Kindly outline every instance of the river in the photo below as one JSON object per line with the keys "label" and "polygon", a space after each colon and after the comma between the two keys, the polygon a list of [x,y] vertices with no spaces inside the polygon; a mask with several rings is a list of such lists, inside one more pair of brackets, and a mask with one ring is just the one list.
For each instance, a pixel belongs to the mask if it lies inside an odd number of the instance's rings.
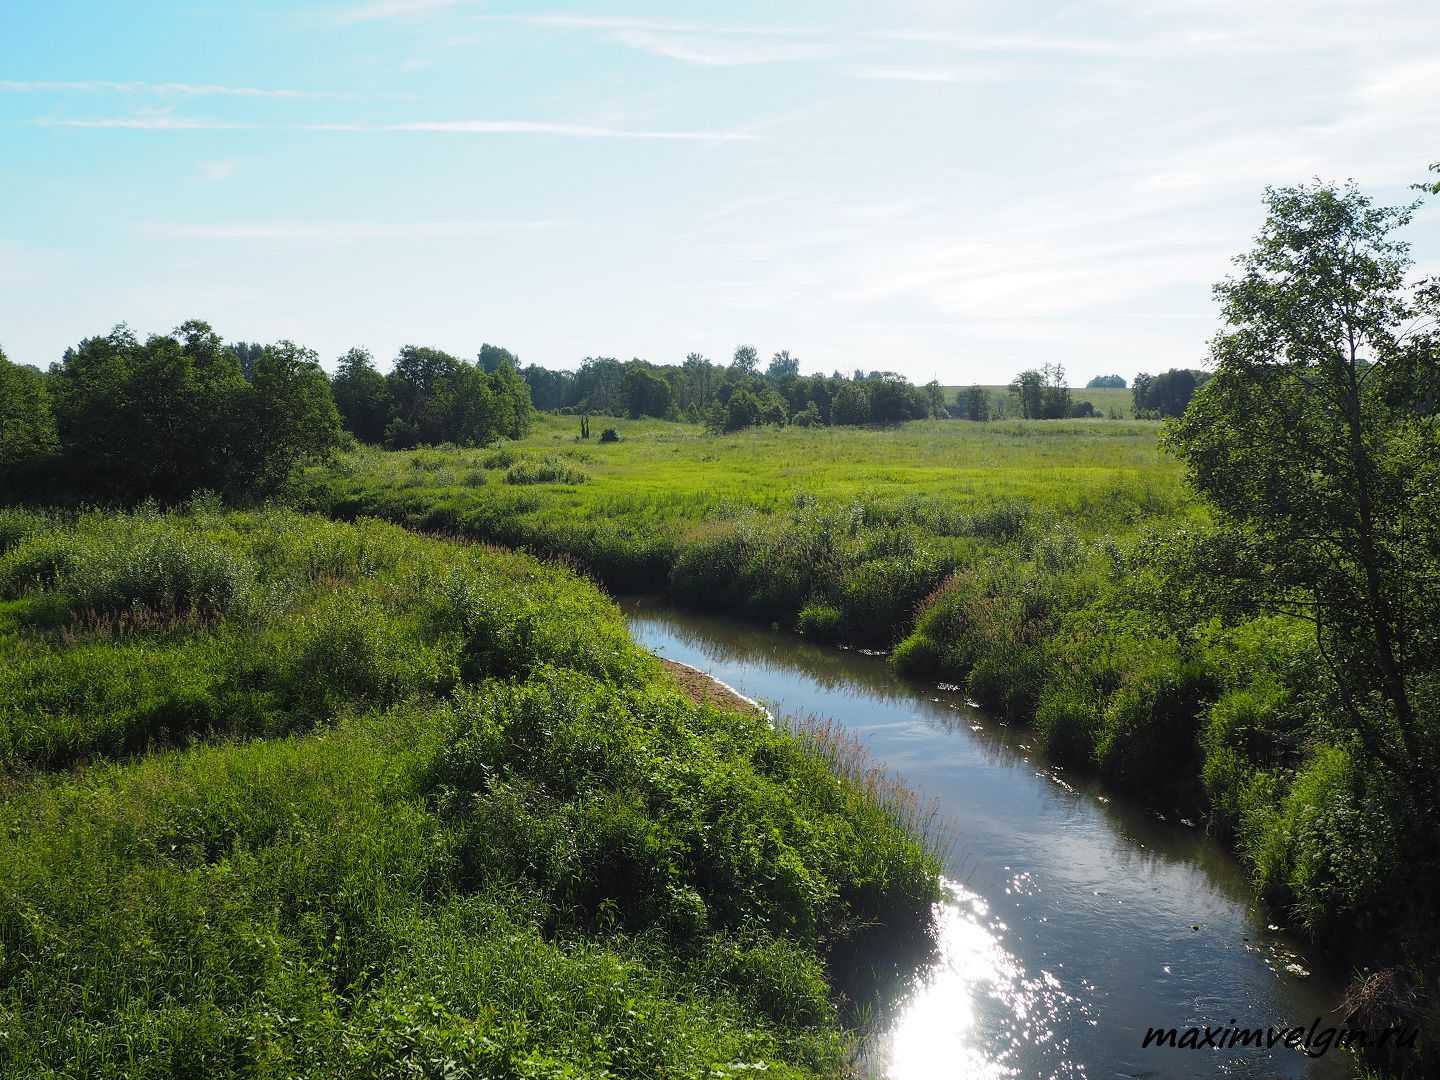
{"label": "river", "polygon": [[1335,1049],[1316,1057],[1288,1048],[1141,1048],[1149,1027],[1219,1029],[1338,1027],[1341,983],[1256,901],[1236,860],[1200,827],[1161,814],[1040,757],[1028,729],[1007,727],[968,704],[955,689],[903,679],[879,656],[806,642],[794,636],[632,599],[622,601],[634,638],[654,653],[702,669],[781,716],[830,718],[860,739],[875,758],[954,821],[956,840],[946,868],[955,895],[939,910],[939,956],[897,1005],[866,1062],[872,1076],[899,1079],[1068,1080],[1137,1077],[1301,1078],[1343,1080],[1354,1075],[1348,1055]]}

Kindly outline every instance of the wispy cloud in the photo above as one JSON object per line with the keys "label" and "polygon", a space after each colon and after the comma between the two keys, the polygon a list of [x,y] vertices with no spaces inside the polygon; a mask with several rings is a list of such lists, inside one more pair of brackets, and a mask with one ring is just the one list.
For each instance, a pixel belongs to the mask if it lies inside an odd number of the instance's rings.
{"label": "wispy cloud", "polygon": [[680,130],[634,130],[602,126],[507,120],[503,121],[460,120],[456,121],[418,121],[375,126],[367,125],[335,125],[316,129],[400,132],[430,132],[468,134],[499,134],[514,133],[599,138],[713,141],[756,141],[763,137],[749,132]]}
{"label": "wispy cloud", "polygon": [[[168,115],[146,115],[146,116],[75,119],[42,118],[29,121],[31,126],[106,129],[169,130],[281,130],[283,126],[179,117]],[[301,125],[299,129],[305,129],[307,125]]]}
{"label": "wispy cloud", "polygon": [[673,140],[722,142],[759,140],[763,137],[752,132],[676,130],[637,130],[591,125],[513,120],[464,120],[416,121],[382,124],[360,122],[277,124],[217,120],[159,115],[78,119],[39,118],[27,122],[34,126],[103,129],[218,131],[263,131],[393,133],[401,132],[485,135],[492,134],[526,134],[605,139]]}
{"label": "wispy cloud", "polygon": [[21,92],[110,92],[132,94],[142,93],[183,97],[219,95],[258,98],[305,99],[345,99],[352,100],[375,97],[396,98],[409,96],[390,94],[365,94],[348,92],[273,88],[242,87],[213,84],[130,82],[100,80],[40,81],[0,80],[0,91]]}
{"label": "wispy cloud", "polygon": [[132,225],[130,231],[138,235],[160,238],[213,240],[282,240],[315,243],[476,237],[501,233],[551,229],[564,226],[564,222],[547,220],[527,221],[479,221],[397,222],[275,220],[271,221],[215,223],[138,222]]}
{"label": "wispy cloud", "polygon": [[858,36],[873,40],[903,43],[950,46],[965,51],[989,53],[1025,53],[1066,54],[1084,56],[1121,56],[1133,53],[1135,41],[1057,36],[1025,35],[991,35],[941,30],[905,30],[866,31]]}
{"label": "wispy cloud", "polygon": [[843,71],[848,78],[928,84],[983,84],[1012,83],[1042,78],[1055,83],[1081,83],[1110,87],[1131,85],[1131,80],[1119,75],[1090,73],[1087,69],[1076,69],[1070,72],[1060,72],[1036,62],[1008,60],[997,62],[967,62],[955,68],[858,66]]}
{"label": "wispy cloud", "polygon": [[456,6],[462,0],[373,0],[371,2],[342,13],[337,20],[342,24],[348,24],[390,19],[426,17]]}
{"label": "wispy cloud", "polygon": [[709,67],[724,67],[820,59],[851,55],[856,51],[855,43],[820,39],[759,41],[750,36],[738,37],[714,34],[676,34],[634,29],[611,31],[611,39],[631,48],[651,54]]}
{"label": "wispy cloud", "polygon": [[214,182],[225,180],[234,174],[238,168],[234,161],[207,161],[198,163],[197,169],[203,179]]}
{"label": "wispy cloud", "polygon": [[[509,25],[563,33],[589,34],[631,49],[707,67],[725,67],[770,63],[783,63],[853,54],[868,47],[851,36],[834,34],[822,27],[780,24],[721,24],[663,19],[559,14],[479,14],[466,18],[470,25]],[[470,47],[490,40],[490,34],[449,33],[435,45],[446,48]]]}
{"label": "wispy cloud", "polygon": [[974,81],[975,76],[967,72],[896,68],[864,67],[853,69],[848,73],[851,77],[858,78],[892,81],[907,81],[931,83],[957,83]]}
{"label": "wispy cloud", "polygon": [[476,21],[509,23],[562,30],[643,31],[667,33],[692,33],[725,36],[779,36],[820,35],[826,31],[812,26],[773,24],[721,24],[685,21],[563,14],[488,14],[475,16]]}

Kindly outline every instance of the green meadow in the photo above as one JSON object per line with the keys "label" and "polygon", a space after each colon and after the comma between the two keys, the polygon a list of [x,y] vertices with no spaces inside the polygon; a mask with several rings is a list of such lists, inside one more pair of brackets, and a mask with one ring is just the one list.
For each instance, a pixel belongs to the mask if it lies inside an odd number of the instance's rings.
{"label": "green meadow", "polygon": [[515,547],[583,569],[615,590],[665,591],[681,605],[745,617],[814,639],[882,647],[904,671],[956,684],[995,715],[1033,725],[1039,744],[1058,760],[1078,763],[1155,804],[1204,817],[1209,829],[1230,840],[1263,895],[1346,964],[1440,969],[1425,897],[1440,869],[1435,852],[1406,849],[1403,836],[1427,834],[1425,813],[1403,788],[1372,784],[1365,750],[1334,718],[1345,709],[1308,622],[1287,615],[1222,611],[1206,593],[1204,565],[1217,548],[1209,511],[1188,492],[1180,464],[1159,448],[1160,423],[1127,421],[927,421],[890,428],[765,428],[716,437],[684,423],[614,420],[618,442],[579,439],[576,418],[550,416],[525,439],[469,451],[442,446],[404,454],[364,448],[308,476],[306,498],[312,508],[344,518],[378,516],[422,530]]}
{"label": "green meadow", "polygon": [[380,522],[345,524],[287,511],[231,512],[203,499],[176,513],[0,512],[0,1075],[21,1077],[436,1077],[458,1074],[498,1077],[832,1076],[846,1070],[875,991],[925,954],[939,861],[921,842],[929,824],[902,790],[877,784],[853,750],[819,730],[772,730],[759,718],[693,704],[629,637],[616,606],[571,572],[516,554],[428,539]]}
{"label": "green meadow", "polygon": [[[1148,521],[1190,514],[1179,466],[1157,448],[1158,422],[1075,421],[917,422],[894,428],[755,428],[717,439],[696,426],[655,420],[606,419],[621,441],[580,440],[576,418],[541,416],[530,436],[486,449],[431,448],[405,454],[361,447],[332,468],[310,472],[309,504],[340,515],[371,514],[434,530],[459,532],[549,555],[567,555],[621,588],[660,588],[680,550],[724,521],[771,520],[799,509],[867,515],[937,539],[964,535],[976,517],[1014,513],[1063,521],[1082,536],[1126,534]],[[532,482],[532,475],[547,467],[555,479]]]}

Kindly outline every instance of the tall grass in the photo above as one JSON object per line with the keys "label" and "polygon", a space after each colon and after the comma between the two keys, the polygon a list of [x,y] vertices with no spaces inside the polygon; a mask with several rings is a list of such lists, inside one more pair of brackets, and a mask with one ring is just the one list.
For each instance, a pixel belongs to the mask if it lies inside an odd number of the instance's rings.
{"label": "tall grass", "polygon": [[849,977],[853,951],[883,941],[925,941],[939,867],[878,787],[831,772],[815,743],[682,698],[657,663],[630,641],[617,608],[580,578],[522,556],[426,539],[374,521],[348,525],[281,511],[235,515],[202,506],[189,514],[7,518],[0,617],[0,1073],[17,1076],[618,1077],[766,1074],[797,1077],[841,1074],[855,1050],[840,1004],[875,991]]}

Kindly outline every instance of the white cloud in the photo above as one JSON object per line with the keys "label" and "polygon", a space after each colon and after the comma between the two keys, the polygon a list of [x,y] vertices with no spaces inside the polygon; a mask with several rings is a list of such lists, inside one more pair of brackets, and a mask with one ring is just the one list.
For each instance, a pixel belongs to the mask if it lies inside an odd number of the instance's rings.
{"label": "white cloud", "polygon": [[731,24],[695,23],[682,21],[554,14],[526,15],[497,14],[478,16],[483,21],[503,22],[564,30],[649,31],[660,33],[690,33],[723,36],[771,36],[820,35],[823,31],[814,27],[779,25]]}
{"label": "white cloud", "polygon": [[557,221],[482,221],[395,222],[274,220],[270,221],[215,223],[139,222],[131,226],[131,231],[139,235],[160,238],[214,240],[286,240],[312,243],[387,240],[409,240],[472,237],[511,232],[559,228],[565,223]]}
{"label": "white cloud", "polygon": [[29,121],[33,126],[109,129],[159,130],[275,130],[273,125],[178,117],[167,115],[148,115],[144,116],[85,119],[59,119],[45,118]]}
{"label": "white cloud", "polygon": [[343,13],[338,20],[341,24],[348,24],[388,19],[424,17],[436,14],[456,6],[461,0],[374,0],[372,2]]}
{"label": "white cloud", "polygon": [[749,37],[737,40],[732,37],[715,34],[709,35],[661,33],[645,30],[617,30],[610,35],[614,41],[639,51],[709,67],[723,67],[819,59],[853,54],[857,49],[853,43],[821,40],[758,42]]}
{"label": "white cloud", "polygon": [[[613,43],[647,53],[707,67],[726,67],[771,63],[783,63],[848,55],[871,48],[852,35],[834,34],[822,28],[795,25],[719,24],[669,20],[559,14],[488,14],[473,17],[477,22],[516,25],[561,32],[593,32]],[[462,34],[450,36],[441,44],[447,47],[471,46],[487,39]]]}
{"label": "white cloud", "polygon": [[372,126],[361,125],[313,126],[316,130],[360,130],[396,132],[431,132],[469,134],[496,134],[515,133],[600,138],[676,140],[719,141],[755,141],[761,136],[745,132],[634,130],[602,126],[523,121],[421,121]]}
{"label": "white cloud", "polygon": [[848,74],[854,78],[894,81],[909,81],[927,83],[959,83],[976,81],[977,75],[963,71],[863,67],[851,70]]}
{"label": "white cloud", "polygon": [[197,168],[202,178],[208,181],[216,182],[225,180],[234,174],[237,169],[237,164],[233,161],[207,161],[198,163]]}
{"label": "white cloud", "polygon": [[1045,53],[1108,57],[1130,55],[1136,47],[1134,40],[1115,40],[1073,37],[1028,35],[990,35],[943,30],[891,30],[865,33],[857,36],[878,40],[901,43],[951,46],[969,52]]}
{"label": "white cloud", "polygon": [[28,122],[34,126],[106,129],[226,131],[233,130],[377,133],[526,134],[589,138],[726,142],[759,140],[762,136],[747,132],[667,130],[633,130],[604,126],[512,120],[469,120],[415,121],[381,124],[360,122],[277,124],[214,120],[163,115],[82,119],[36,119]]}
{"label": "white cloud", "polygon": [[370,97],[397,97],[403,95],[371,95],[345,92],[272,88],[239,87],[214,84],[131,82],[96,80],[70,81],[34,81],[0,80],[0,91],[25,92],[88,92],[145,93],[168,96],[230,96],[293,99],[341,99],[352,100]]}

